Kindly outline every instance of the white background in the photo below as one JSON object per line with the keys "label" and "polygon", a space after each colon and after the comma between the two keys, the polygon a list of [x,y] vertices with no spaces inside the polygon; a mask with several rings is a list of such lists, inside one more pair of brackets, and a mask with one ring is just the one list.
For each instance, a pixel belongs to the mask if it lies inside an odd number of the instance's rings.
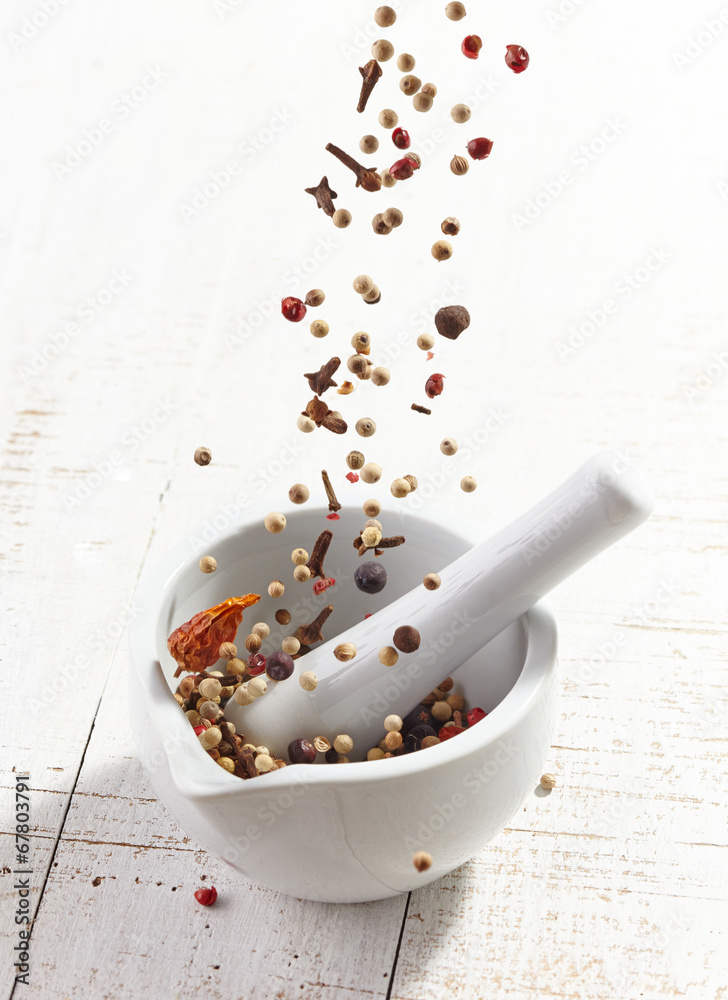
{"label": "white background", "polygon": [[[404,920],[391,997],[715,997],[725,980],[726,868],[725,733],[728,716],[725,649],[726,396],[725,231],[728,218],[728,137],[725,115],[728,8],[706,3],[545,0],[488,5],[470,0],[467,20],[448,22],[439,2],[402,3],[388,38],[417,57],[416,74],[440,88],[432,112],[419,116],[397,87],[399,73],[390,61],[364,116],[354,110],[373,28],[373,6],[357,3],[69,2],[14,2],[0,11],[3,154],[0,158],[0,259],[2,263],[3,573],[3,863],[10,865],[11,768],[31,771],[34,790],[34,906],[44,893],[34,933],[30,997],[187,997],[198,987],[211,997],[386,997]],[[508,830],[462,870],[405,900],[343,908],[296,902],[241,882],[186,840],[155,800],[137,762],[126,725],[124,632],[139,572],[234,497],[277,503],[299,479],[318,489],[314,470],[336,467],[343,499],[364,497],[342,479],[343,455],[361,439],[298,434],[294,419],[309,396],[301,375],[335,352],[346,358],[350,335],[365,328],[394,377],[386,390],[363,384],[339,405],[347,419],[374,416],[379,430],[364,449],[390,479],[412,471],[445,503],[494,530],[603,446],[619,446],[646,471],[657,492],[657,512],[644,528],[559,589],[552,600],[561,628],[562,719],[552,752],[558,790],[531,802]],[[352,177],[323,150],[329,140],[355,153],[365,131],[380,136],[380,168],[398,156],[375,117],[383,106],[395,107],[424,161],[416,177],[376,196],[354,189]],[[438,339],[432,366],[413,343],[453,284],[474,322],[456,344]],[[331,335],[321,342],[277,315],[280,293],[300,294],[323,286]],[[326,173],[355,220],[349,231],[337,231],[304,191]],[[447,433],[464,442],[495,421],[501,422],[443,483],[437,441]],[[455,178],[446,165],[474,134],[495,140],[492,157]],[[438,265],[428,253],[443,217],[453,214],[464,223],[451,261]],[[11,993],[14,894],[6,873],[2,995]],[[409,411],[433,369],[448,376],[431,418]],[[388,237],[374,236],[369,219],[390,204],[403,209],[405,224]],[[219,886],[224,904],[204,912],[191,899],[203,873]],[[350,288],[360,272],[373,274],[383,302],[366,307]],[[510,41],[528,47],[532,66],[514,77],[501,58]],[[473,31],[486,43],[477,63],[463,59],[458,42]],[[469,98],[476,108],[469,126],[454,126],[448,108]],[[191,461],[199,443],[212,447],[215,462],[202,470]],[[122,786],[108,780],[108,759],[127,761]],[[462,474],[476,475],[480,489],[467,497],[457,487]]]}

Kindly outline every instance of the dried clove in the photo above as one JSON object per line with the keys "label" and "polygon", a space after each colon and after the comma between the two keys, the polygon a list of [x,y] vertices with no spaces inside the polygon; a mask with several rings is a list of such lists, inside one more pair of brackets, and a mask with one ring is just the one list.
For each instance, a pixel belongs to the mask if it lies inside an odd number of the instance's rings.
{"label": "dried clove", "polygon": [[330,152],[346,166],[355,173],[357,178],[356,187],[361,186],[364,190],[372,192],[380,190],[382,182],[379,173],[375,170],[366,168],[334,144],[328,143],[325,149]]}
{"label": "dried clove", "polygon": [[337,386],[337,382],[335,382],[331,376],[336,372],[341,362],[339,357],[332,357],[329,361],[322,365],[318,372],[306,373],[303,375],[308,381],[310,389],[318,396],[322,396],[328,388]]}
{"label": "dried clove", "polygon": [[333,611],[333,606],[328,604],[309,625],[301,626],[296,630],[296,638],[303,644],[309,646],[315,643],[324,640],[321,631],[324,624]]}
{"label": "dried clove", "polygon": [[337,193],[331,189],[327,177],[323,176],[318,186],[305,188],[305,193],[309,193],[316,199],[317,205],[320,208],[330,217],[334,215],[335,208],[332,200],[338,197]]}
{"label": "dried clove", "polygon": [[365,109],[369,98],[376,84],[384,72],[376,59],[371,59],[363,67],[359,67],[359,71],[362,77],[362,82],[359,100],[356,111],[362,113]]}
{"label": "dried clove", "polygon": [[314,545],[311,556],[306,565],[310,571],[312,577],[319,576],[322,580],[326,578],[323,566],[324,560],[333,536],[331,531],[325,529],[317,539]]}
{"label": "dried clove", "polygon": [[315,395],[301,415],[310,418],[318,427],[323,426],[334,433],[341,434],[345,433],[347,429],[347,425],[343,418],[330,410],[327,404]]}
{"label": "dried clove", "polygon": [[432,410],[428,408],[415,403],[411,404],[411,410],[428,415],[431,415]]}
{"label": "dried clove", "polygon": [[[376,556],[380,555],[382,550],[392,548],[404,544],[406,540],[404,536],[393,536],[386,538],[381,538],[374,550]],[[360,534],[353,542],[353,546],[358,549],[358,554],[361,556],[372,550],[364,543]]]}
{"label": "dried clove", "polygon": [[329,511],[334,512],[340,510],[342,506],[336,496],[328,474],[326,470],[322,470],[322,481],[327,495]]}

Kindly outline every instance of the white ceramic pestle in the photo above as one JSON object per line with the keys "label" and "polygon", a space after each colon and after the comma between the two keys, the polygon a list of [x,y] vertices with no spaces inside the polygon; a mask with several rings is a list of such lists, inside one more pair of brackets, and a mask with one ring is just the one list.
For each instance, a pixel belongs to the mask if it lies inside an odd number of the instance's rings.
{"label": "white ceramic pestle", "polygon": [[[349,759],[360,760],[384,735],[383,720],[389,713],[404,717],[444,676],[452,675],[462,663],[576,570],[641,524],[652,513],[652,494],[639,472],[617,453],[607,451],[596,455],[538,504],[488,540],[476,546],[440,571],[441,587],[429,592],[422,584],[367,619],[317,647],[296,662],[296,673],[284,682],[269,681],[266,695],[243,707],[230,700],[225,713],[247,740],[284,756],[292,739],[348,734],[355,743]],[[397,664],[388,668],[379,661],[380,648],[392,645],[394,630],[403,625],[415,626],[422,638],[417,652],[400,654]],[[342,664],[333,655],[336,644],[352,642],[358,651],[353,659]],[[318,676],[318,685],[313,692],[304,692],[297,679],[305,669]]]}

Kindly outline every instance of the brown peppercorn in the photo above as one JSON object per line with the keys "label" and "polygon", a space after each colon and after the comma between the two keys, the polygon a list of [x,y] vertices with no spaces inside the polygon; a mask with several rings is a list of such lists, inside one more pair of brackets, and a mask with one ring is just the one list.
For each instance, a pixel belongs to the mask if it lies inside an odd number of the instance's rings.
{"label": "brown peppercorn", "polygon": [[351,224],[352,216],[348,209],[336,209],[332,217],[332,222],[336,228],[345,229]]}
{"label": "brown peppercorn", "polygon": [[419,348],[424,351],[430,351],[434,345],[435,339],[433,335],[428,333],[424,333],[419,335],[416,342],[418,347]]}
{"label": "brown peppercorn", "polygon": [[440,443],[440,451],[447,456],[451,456],[457,453],[458,449],[458,444],[453,438],[444,438]]}
{"label": "brown peppercorn", "polygon": [[460,103],[453,106],[450,113],[452,119],[455,123],[462,124],[468,122],[472,114],[470,107],[466,104]]}
{"label": "brown peppercorn", "polygon": [[363,295],[371,291],[375,286],[372,278],[367,275],[358,275],[353,282],[353,287],[354,291],[361,295]]}
{"label": "brown peppercorn", "polygon": [[403,743],[403,738],[400,732],[396,731],[393,731],[388,733],[385,739],[385,746],[391,751],[398,749]]}
{"label": "brown peppercorn", "polygon": [[[365,501],[362,506],[363,512],[369,517],[375,517],[381,513],[382,505],[377,499],[372,498]],[[381,469],[380,474],[381,476]]]}
{"label": "brown peppercorn", "polygon": [[456,340],[462,332],[468,328],[470,323],[470,315],[468,311],[465,307],[457,305],[441,307],[435,315],[434,320],[437,331],[439,334],[447,339]]}
{"label": "brown peppercorn", "polygon": [[433,860],[431,855],[425,851],[417,851],[413,857],[413,863],[418,872],[423,872],[428,870],[432,866]]}
{"label": "brown peppercorn", "polygon": [[383,213],[377,213],[372,219],[372,227],[374,232],[379,235],[386,235],[390,234],[392,230],[392,226],[385,222]]}
{"label": "brown peppercorn", "polygon": [[397,628],[394,634],[393,639],[394,646],[402,652],[408,654],[416,651],[420,647],[421,637],[419,631],[412,626],[405,625]]}
{"label": "brown peppercorn", "polygon": [[304,301],[307,306],[314,308],[322,305],[325,300],[325,294],[322,289],[312,289],[307,293]]}
{"label": "brown peppercorn", "polygon": [[392,129],[397,125],[399,120],[398,115],[393,109],[384,109],[379,113],[378,120],[380,125],[387,130]]}
{"label": "brown peppercorn", "polygon": [[379,140],[373,135],[368,134],[363,136],[359,141],[359,148],[364,153],[370,155],[376,152],[379,147]]}
{"label": "brown peppercorn", "polygon": [[419,112],[428,112],[432,107],[434,102],[432,95],[422,92],[414,94],[413,101],[413,109]]}
{"label": "brown peppercorn", "polygon": [[417,63],[414,56],[408,53],[401,53],[397,60],[397,66],[400,71],[404,73],[411,73]]}
{"label": "brown peppercorn", "polygon": [[544,789],[550,791],[555,787],[557,783],[557,779],[555,775],[550,773],[546,773],[541,776],[540,781],[540,786]]}
{"label": "brown peppercorn", "polygon": [[367,417],[363,417],[358,420],[355,425],[355,429],[358,434],[363,437],[370,437],[376,432],[376,425],[375,421]]}
{"label": "brown peppercorn", "polygon": [[269,596],[275,599],[282,597],[285,591],[285,586],[280,580],[274,580],[269,585],[267,589]]}
{"label": "brown peppercorn", "polygon": [[307,582],[311,577],[311,572],[307,565],[297,565],[293,572],[293,576],[296,582]]}
{"label": "brown peppercorn", "polygon": [[450,165],[450,169],[455,174],[461,176],[467,173],[469,169],[469,162],[463,157],[457,155],[452,158]]}
{"label": "brown peppercorn", "polygon": [[375,10],[374,18],[377,25],[381,27],[390,27],[395,23],[397,16],[395,11],[392,7],[386,6],[381,6]]}
{"label": "brown peppercorn", "polygon": [[371,380],[374,385],[379,386],[387,385],[390,381],[391,375],[390,371],[384,367],[377,367],[372,369],[371,374]]}
{"label": "brown peppercorn", "polygon": [[444,692],[448,692],[451,691],[454,685],[454,680],[450,677],[446,677],[443,681],[438,684],[438,689]]}
{"label": "brown peppercorn", "polygon": [[391,42],[385,39],[380,39],[373,42],[371,49],[372,57],[379,62],[385,62],[391,59],[394,54],[394,48]]}
{"label": "brown peppercorn", "polygon": [[314,319],[310,325],[310,333],[317,339],[321,339],[327,336],[329,332],[329,325],[325,320],[319,319]]}
{"label": "brown peppercorn", "polygon": [[467,476],[462,479],[461,478],[460,487],[463,492],[470,493],[476,490],[477,486],[477,482],[473,476]]}
{"label": "brown peppercorn", "polygon": [[287,521],[284,515],[278,512],[270,512],[265,518],[264,522],[266,530],[273,534],[281,533],[285,529]]}
{"label": "brown peppercorn", "polygon": [[435,84],[430,83],[426,83],[422,85],[421,92],[428,95],[433,98],[437,95],[437,88]]}
{"label": "brown peppercorn", "polygon": [[360,379],[364,380],[370,378],[370,371],[373,363],[365,356],[361,354],[356,354],[349,357],[347,361],[347,367],[349,371]]}
{"label": "brown peppercorn", "polygon": [[194,460],[197,465],[204,466],[210,464],[212,457],[211,451],[209,448],[200,446],[196,449],[194,455]]}
{"label": "brown peppercorn", "polygon": [[403,213],[397,208],[388,208],[383,214],[384,221],[393,228],[399,227],[403,221]]}
{"label": "brown peppercorn", "polygon": [[279,624],[284,625],[288,625],[291,620],[291,613],[286,609],[278,609],[275,613],[275,619]]}
{"label": "brown peppercorn", "polygon": [[453,253],[452,245],[447,240],[438,240],[431,246],[431,253],[434,259],[440,262],[445,261],[451,258]]}
{"label": "brown peppercorn", "polygon": [[360,470],[365,465],[365,456],[360,451],[352,451],[346,456],[346,461],[349,469],[356,471]]}
{"label": "brown peppercorn", "polygon": [[300,483],[296,483],[289,490],[289,500],[293,503],[299,505],[308,501],[310,494],[308,487]]}
{"label": "brown peppercorn", "polygon": [[447,217],[441,224],[441,230],[445,235],[454,236],[460,232],[461,226],[460,221],[455,217]]}
{"label": "brown peppercorn", "polygon": [[412,96],[419,91],[421,84],[421,80],[417,77],[411,74],[404,75],[400,82],[400,88],[405,95]]}
{"label": "brown peppercorn", "polygon": [[355,351],[359,354],[369,355],[371,347],[371,338],[369,334],[361,330],[353,335],[350,342]]}
{"label": "brown peppercorn", "polygon": [[394,666],[398,662],[399,656],[396,650],[390,646],[385,646],[380,649],[379,654],[379,662],[388,667]]}
{"label": "brown peppercorn", "polygon": [[451,694],[446,699],[452,710],[462,712],[465,704],[464,697],[459,694]]}
{"label": "brown peppercorn", "polygon": [[262,644],[262,640],[260,636],[254,633],[250,633],[245,640],[245,648],[250,653],[255,653],[259,651]]}
{"label": "brown peppercorn", "polygon": [[390,188],[394,186],[397,182],[395,178],[391,174],[388,170],[383,170],[380,175],[381,177],[383,187]]}
{"label": "brown peppercorn", "polygon": [[215,558],[211,556],[204,556],[199,561],[199,567],[202,572],[206,574],[214,572],[217,568],[217,562]]}
{"label": "brown peppercorn", "polygon": [[446,16],[453,21],[458,21],[465,17],[467,12],[463,3],[458,0],[454,0],[446,5],[445,10]]}
{"label": "brown peppercorn", "polygon": [[334,655],[336,659],[342,662],[347,662],[353,659],[356,655],[357,650],[355,645],[350,642],[345,642],[337,645],[334,650]]}

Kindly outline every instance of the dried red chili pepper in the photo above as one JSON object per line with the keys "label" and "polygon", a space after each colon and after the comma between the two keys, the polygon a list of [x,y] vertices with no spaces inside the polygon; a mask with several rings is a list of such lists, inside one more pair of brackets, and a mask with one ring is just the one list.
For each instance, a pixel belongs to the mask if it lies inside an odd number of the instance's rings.
{"label": "dried red chili pepper", "polygon": [[173,631],[169,637],[167,644],[169,652],[177,662],[176,677],[184,671],[200,672],[218,661],[220,647],[223,642],[233,641],[243,616],[243,610],[259,601],[261,596],[254,594],[248,594],[243,596],[230,598],[211,608],[194,615],[190,620]]}

